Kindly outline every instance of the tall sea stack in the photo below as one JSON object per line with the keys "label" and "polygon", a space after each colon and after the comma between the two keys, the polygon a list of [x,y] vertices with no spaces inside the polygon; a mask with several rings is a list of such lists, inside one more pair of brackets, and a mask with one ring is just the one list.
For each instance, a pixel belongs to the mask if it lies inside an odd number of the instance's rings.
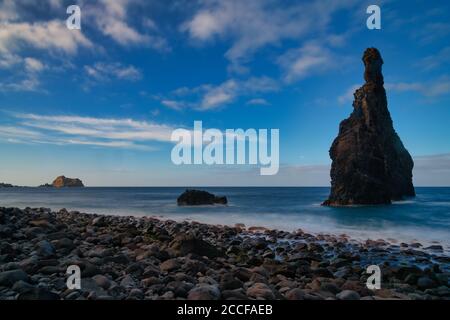
{"label": "tall sea stack", "polygon": [[330,149],[329,153],[332,160],[331,173],[331,192],[329,198],[322,204],[330,206],[337,206],[359,204],[390,204],[392,200],[400,200],[406,197],[416,196],[412,180],[413,160],[395,131],[387,105],[387,101],[382,72],[383,60],[377,48],[369,48],[364,52],[363,59],[365,67],[364,78],[366,83],[354,93],[353,111],[350,117],[340,123],[339,132]]}

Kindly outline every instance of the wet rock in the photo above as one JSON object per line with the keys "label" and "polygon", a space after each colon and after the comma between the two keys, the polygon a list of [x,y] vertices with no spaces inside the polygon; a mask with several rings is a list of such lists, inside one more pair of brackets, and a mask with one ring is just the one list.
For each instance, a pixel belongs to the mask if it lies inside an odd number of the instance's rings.
{"label": "wet rock", "polygon": [[209,243],[191,234],[178,234],[170,244],[170,248],[175,251],[177,255],[184,256],[190,253],[196,254],[200,256],[206,256],[210,258],[218,257],[223,255],[222,251],[218,249]]}
{"label": "wet rock", "polygon": [[128,299],[139,299],[139,300],[144,298],[144,294],[141,289],[135,288],[131,290],[128,296]]}
{"label": "wet rock", "polygon": [[120,285],[123,287],[128,288],[132,288],[136,287],[136,283],[134,279],[129,275],[127,275],[120,281]]}
{"label": "wet rock", "polygon": [[417,281],[417,286],[422,290],[433,288],[437,285],[436,284],[435,281],[426,276],[422,276],[424,277],[420,277]]}
{"label": "wet rock", "polygon": [[220,299],[221,294],[220,291],[217,286],[214,285],[200,284],[189,291],[188,296],[188,300],[216,300]]}
{"label": "wet rock", "polygon": [[31,289],[21,293],[17,296],[17,300],[60,300],[60,296],[59,295],[44,288],[34,288],[32,289]]}
{"label": "wet rock", "polygon": [[160,267],[161,271],[166,272],[170,272],[179,269],[181,265],[180,264],[176,258],[172,259],[167,260],[160,264]]}
{"label": "wet rock", "polygon": [[442,252],[443,250],[443,249],[442,245],[432,245],[430,246],[429,246],[425,248],[426,250],[437,251]]}
{"label": "wet rock", "polygon": [[336,295],[336,297],[340,300],[360,300],[360,296],[356,291],[348,290],[344,290]]}
{"label": "wet rock", "polygon": [[63,238],[61,239],[52,241],[52,243],[57,250],[60,249],[64,249],[71,250],[75,247],[72,240],[68,238]]}
{"label": "wet rock", "polygon": [[263,283],[256,283],[247,289],[247,290],[246,294],[250,297],[257,299],[260,299],[271,300],[275,299],[275,296],[273,292],[267,284]]}
{"label": "wet rock", "polygon": [[18,270],[13,270],[2,272],[0,274],[0,286],[5,286],[10,287],[16,283],[18,281],[23,281],[28,282],[29,278],[29,276],[23,270],[17,269]]}
{"label": "wet rock", "polygon": [[248,300],[248,298],[243,288],[239,288],[239,289],[230,290],[226,290],[222,291],[222,298],[226,300]]}
{"label": "wet rock", "polygon": [[180,206],[187,206],[204,205],[223,204],[227,204],[227,197],[219,197],[205,191],[195,190],[187,190],[177,198],[177,204]]}
{"label": "wet rock", "polygon": [[36,249],[39,255],[45,257],[50,257],[54,255],[56,251],[54,246],[48,241],[46,240],[42,240],[36,245]]}
{"label": "wet rock", "polygon": [[13,291],[20,293],[30,290],[34,288],[34,286],[25,281],[21,280],[15,282],[12,288]]}
{"label": "wet rock", "polygon": [[294,289],[287,291],[285,295],[286,299],[291,300],[304,300],[305,298],[305,292],[302,290],[298,288],[294,288]]}
{"label": "wet rock", "polygon": [[111,286],[111,282],[109,278],[103,275],[96,275],[93,277],[92,278],[96,284],[97,285],[102,288],[106,290]]}
{"label": "wet rock", "polygon": [[222,279],[220,283],[220,286],[221,290],[232,290],[242,288],[243,284],[243,282],[230,274],[226,274]]}

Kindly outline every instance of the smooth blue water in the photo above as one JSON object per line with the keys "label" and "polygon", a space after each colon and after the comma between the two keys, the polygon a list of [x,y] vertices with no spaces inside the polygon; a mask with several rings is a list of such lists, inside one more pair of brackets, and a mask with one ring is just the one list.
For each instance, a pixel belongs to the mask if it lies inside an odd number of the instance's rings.
{"label": "smooth blue water", "polygon": [[0,206],[28,207],[47,207],[57,210],[64,208],[83,212],[122,215],[148,215],[178,220],[188,219],[208,223],[233,225],[237,223],[243,223],[247,226],[261,226],[291,231],[299,228],[314,233],[331,233],[338,234],[345,233],[357,239],[394,239],[407,242],[419,241],[425,244],[436,242],[443,244],[446,250],[450,249],[450,188],[417,188],[417,198],[395,203],[389,206],[368,206],[341,208],[324,207],[319,204],[328,196],[329,188],[255,188],[251,187],[219,188],[199,188],[220,195],[226,195],[229,200],[229,206],[178,207],[175,200],[186,188],[160,188],[156,187],[140,188],[76,188],[57,189],[35,188],[0,188]]}

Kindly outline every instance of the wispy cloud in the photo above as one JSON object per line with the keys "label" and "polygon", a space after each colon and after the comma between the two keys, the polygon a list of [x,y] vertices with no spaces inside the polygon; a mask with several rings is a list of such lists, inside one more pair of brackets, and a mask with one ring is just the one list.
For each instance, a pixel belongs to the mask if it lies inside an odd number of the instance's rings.
{"label": "wispy cloud", "polygon": [[281,87],[277,80],[263,76],[261,77],[251,77],[245,80],[235,79],[229,79],[217,85],[205,84],[193,88],[183,87],[177,89],[172,92],[170,98],[165,98],[157,97],[163,105],[172,109],[179,110],[187,108],[191,108],[202,111],[217,109],[233,103],[240,97],[246,97],[258,94],[277,91]]}
{"label": "wispy cloud", "polygon": [[113,78],[117,79],[122,80],[136,81],[142,79],[142,74],[140,70],[135,67],[131,65],[125,66],[120,63],[104,63],[100,62],[93,65],[85,66],[84,68],[87,75],[92,78],[96,80],[103,81],[107,81]]}
{"label": "wispy cloud", "polygon": [[284,70],[284,80],[289,83],[296,81],[315,74],[329,70],[337,66],[329,49],[318,43],[308,43],[297,49],[292,49],[287,52],[278,59],[279,63]]}
{"label": "wispy cloud", "polygon": [[386,83],[385,87],[388,90],[399,92],[415,92],[427,97],[433,98],[449,94],[450,92],[450,79],[446,76],[445,76],[431,82],[423,83],[425,82],[396,82]]}
{"label": "wispy cloud", "polygon": [[255,98],[250,100],[245,104],[249,105],[253,105],[266,106],[271,104],[265,99],[261,98],[260,98]]}
{"label": "wispy cloud", "polygon": [[0,92],[47,92],[40,88],[40,81],[35,74],[31,74],[26,77],[22,79],[16,80],[12,80],[4,81],[0,82]]}
{"label": "wispy cloud", "polygon": [[66,28],[62,20],[53,20],[46,22],[24,23],[2,23],[0,30],[0,52],[7,53],[17,51],[26,44],[37,49],[63,52],[67,54],[75,54],[80,47],[93,47],[92,42],[84,36],[83,32],[76,30],[70,30]]}
{"label": "wispy cloud", "polygon": [[428,56],[422,59],[418,64],[422,68],[427,71],[439,69],[444,67],[450,63],[450,46],[446,46],[440,50],[436,53]]}
{"label": "wispy cloud", "polygon": [[30,143],[39,143],[63,145],[87,145],[105,147],[149,150],[153,148],[149,143],[156,142],[170,142],[171,134],[174,128],[167,125],[129,119],[100,118],[76,116],[54,115],[22,114],[15,113],[11,115],[17,120],[17,125],[0,125],[0,138],[7,139],[15,139],[15,141],[26,141]]}
{"label": "wispy cloud", "polygon": [[418,28],[414,31],[413,38],[419,41],[421,44],[426,45],[435,42],[436,40],[447,39],[450,34],[450,24],[448,21],[444,22],[439,21],[435,21],[430,23],[425,24],[425,26]]}
{"label": "wispy cloud", "polygon": [[231,40],[232,44],[225,55],[232,65],[237,65],[239,70],[239,66],[248,61],[249,57],[262,48],[269,46],[278,46],[281,41],[293,39],[301,40],[315,32],[325,32],[331,20],[332,14],[343,8],[349,8],[357,5],[358,1],[349,0],[341,1],[324,1],[286,2],[281,6],[274,0],[250,0],[246,1],[234,0],[213,0],[211,1],[201,1],[199,6],[194,15],[183,24],[181,29],[189,34],[191,39],[200,43],[209,42],[217,38]]}
{"label": "wispy cloud", "polygon": [[132,5],[142,5],[146,1],[126,0],[117,0],[113,1],[107,0],[100,0],[95,3],[86,3],[85,11],[95,24],[98,29],[103,34],[123,46],[147,46],[160,51],[169,51],[170,49],[167,40],[158,34],[155,22],[147,17],[142,22],[147,31],[151,31],[152,33],[140,31],[128,21],[128,13]]}

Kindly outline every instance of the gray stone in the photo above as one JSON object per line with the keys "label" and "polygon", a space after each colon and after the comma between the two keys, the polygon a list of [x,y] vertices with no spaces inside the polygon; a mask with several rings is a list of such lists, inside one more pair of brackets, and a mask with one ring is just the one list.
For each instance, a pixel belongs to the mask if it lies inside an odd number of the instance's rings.
{"label": "gray stone", "polygon": [[275,295],[274,294],[267,284],[263,283],[256,283],[246,290],[248,291],[246,292],[248,296],[257,299],[261,299],[271,300],[275,299]]}
{"label": "gray stone", "polygon": [[93,277],[92,278],[98,286],[104,289],[108,289],[110,287],[111,283],[110,279],[103,275],[96,275]]}
{"label": "gray stone", "polygon": [[213,285],[202,284],[195,287],[189,291],[188,296],[188,300],[216,300],[220,299],[221,294],[220,291],[217,286]]}
{"label": "gray stone", "polygon": [[5,286],[10,287],[16,283],[16,282],[21,280],[26,282],[29,280],[29,276],[23,270],[19,269],[15,270],[13,270],[2,272],[0,274],[0,286]]}
{"label": "gray stone", "polygon": [[15,283],[12,287],[12,290],[18,293],[21,293],[34,288],[34,286],[25,281],[21,280],[20,280],[16,282]]}
{"label": "gray stone", "polygon": [[172,271],[180,268],[180,265],[177,259],[169,259],[160,264],[160,267],[161,271],[170,272]]}
{"label": "gray stone", "polygon": [[422,276],[424,277],[420,277],[417,281],[417,285],[419,288],[423,290],[433,288],[437,285],[436,284],[433,280],[426,276]]}
{"label": "gray stone", "polygon": [[360,296],[356,291],[350,290],[343,290],[343,291],[336,295],[336,297],[340,300],[360,300]]}
{"label": "gray stone", "polygon": [[55,248],[50,242],[46,240],[42,240],[36,245],[36,249],[39,255],[45,257],[49,257],[54,255],[55,253]]}
{"label": "gray stone", "polygon": [[127,275],[121,280],[120,285],[123,287],[128,288],[132,288],[136,287],[136,283],[134,279],[129,275]]}
{"label": "gray stone", "polygon": [[34,288],[29,290],[28,290],[19,294],[17,298],[19,300],[60,300],[60,296],[59,295],[44,288]]}

